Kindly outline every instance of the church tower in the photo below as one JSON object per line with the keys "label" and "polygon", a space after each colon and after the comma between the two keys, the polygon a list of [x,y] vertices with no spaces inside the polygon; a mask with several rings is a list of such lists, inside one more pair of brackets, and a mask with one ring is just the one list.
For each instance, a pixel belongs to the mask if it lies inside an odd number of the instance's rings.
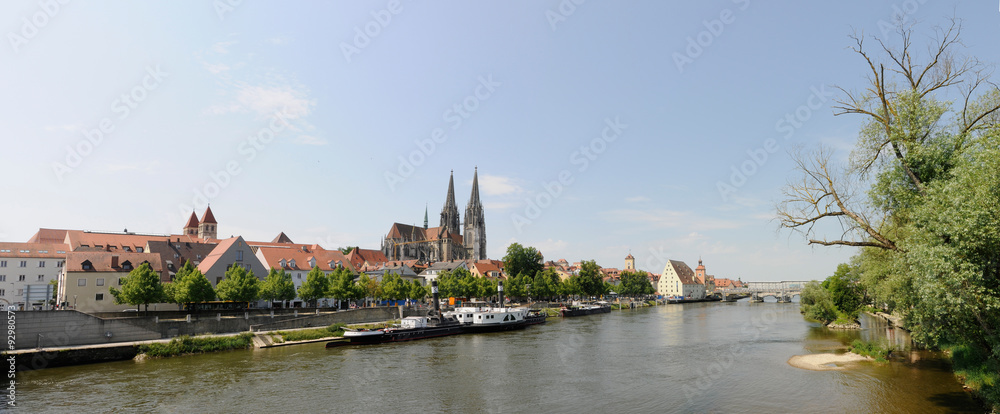
{"label": "church tower", "polygon": [[626,271],[632,271],[632,272],[636,271],[635,264],[635,260],[634,256],[629,253],[627,257],[625,258],[626,264]]}
{"label": "church tower", "polygon": [[454,234],[461,234],[460,219],[455,199],[454,187],[453,170],[449,182],[448,192],[445,204],[442,210],[441,215],[440,227],[445,230]]}
{"label": "church tower", "polygon": [[467,253],[468,258],[474,260],[483,260],[487,259],[486,248],[486,238],[484,210],[479,196],[478,179],[478,167],[476,169],[472,186],[472,190],[465,214],[465,226],[463,240]]}
{"label": "church tower", "polygon": [[217,223],[209,205],[203,215],[198,226],[198,237],[204,239],[217,239]]}
{"label": "church tower", "polygon": [[192,213],[188,221],[183,230],[184,234],[191,237],[196,238],[198,237],[199,225],[199,221],[194,211]]}

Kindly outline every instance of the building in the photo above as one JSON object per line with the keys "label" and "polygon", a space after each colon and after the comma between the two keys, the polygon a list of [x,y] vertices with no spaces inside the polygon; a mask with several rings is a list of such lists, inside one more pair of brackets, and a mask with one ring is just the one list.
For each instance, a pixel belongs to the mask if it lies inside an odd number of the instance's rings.
{"label": "building", "polygon": [[[289,239],[286,246],[273,245],[269,246],[261,246],[256,249],[256,256],[268,269],[283,270],[291,277],[297,291],[306,280],[310,271],[316,266],[326,275],[329,275],[338,268],[345,268],[355,274],[354,266],[347,257],[340,250],[326,250],[318,245],[307,246],[303,245],[293,245]],[[303,307],[305,302],[297,298],[289,303],[290,307]],[[332,297],[317,301],[317,305],[334,304]],[[279,240],[285,233],[281,233],[275,240]],[[261,278],[266,278],[266,272]]]}
{"label": "building", "polygon": [[56,243],[0,243],[0,303],[6,307],[13,306],[17,309],[22,310],[43,309],[52,298],[52,292],[57,288],[49,282],[58,279],[63,270],[68,250],[66,244]]}
{"label": "building", "polygon": [[668,260],[662,273],[658,281],[657,288],[658,294],[666,296],[682,296],[686,299],[705,299],[705,285],[698,283],[695,279],[695,272],[685,263],[680,261]]}
{"label": "building", "polygon": [[636,271],[635,262],[635,258],[631,254],[630,252],[626,258],[625,257],[626,264],[625,271],[629,271],[634,272]]}
{"label": "building", "polygon": [[[60,304],[82,312],[113,312],[136,308],[132,305],[116,305],[110,293],[109,287],[121,288],[123,279],[133,270],[145,263],[149,263],[153,271],[160,274],[161,280],[168,278],[165,274],[158,254],[129,252],[83,251],[67,252],[64,272],[60,275],[58,293]],[[177,309],[175,304],[150,304],[150,309],[171,310]]]}
{"label": "building", "polygon": [[467,205],[464,230],[462,226],[455,198],[453,172],[450,177],[446,200],[441,212],[439,227],[430,227],[426,209],[423,227],[398,223],[393,224],[383,240],[381,251],[390,260],[417,260],[421,262],[434,262],[458,260],[486,260],[486,234],[484,210],[480,199],[478,185],[478,169],[475,171],[470,199]]}
{"label": "building", "polygon": [[700,257],[699,259],[698,266],[695,270],[695,278],[696,282],[703,285],[706,291],[706,295],[713,293],[716,289],[715,280],[715,276],[707,274],[706,269]]}
{"label": "building", "polygon": [[208,280],[214,288],[223,280],[227,271],[234,266],[239,266],[254,274],[260,280],[266,279],[269,269],[255,255],[253,249],[240,235],[220,242],[203,261],[199,263],[197,267]]}
{"label": "building", "polygon": [[388,263],[389,261],[381,250],[361,249],[358,247],[354,247],[346,256],[356,271],[361,272],[381,267]]}
{"label": "building", "polygon": [[477,277],[484,277],[492,279],[501,279],[505,277],[503,273],[503,265],[501,261],[491,260],[479,260],[471,264],[470,272]]}
{"label": "building", "polygon": [[165,282],[173,280],[177,272],[186,262],[190,261],[194,267],[198,267],[203,260],[210,255],[217,245],[216,243],[207,243],[183,241],[178,237],[168,241],[152,240],[148,241],[146,246],[145,251],[151,253],[158,254],[163,264],[166,278]]}
{"label": "building", "polygon": [[453,272],[460,268],[462,269],[469,270],[467,263],[463,260],[457,260],[453,261],[444,261],[431,264],[425,271],[420,274],[425,280],[428,285],[431,281],[436,280],[439,275],[444,272]]}

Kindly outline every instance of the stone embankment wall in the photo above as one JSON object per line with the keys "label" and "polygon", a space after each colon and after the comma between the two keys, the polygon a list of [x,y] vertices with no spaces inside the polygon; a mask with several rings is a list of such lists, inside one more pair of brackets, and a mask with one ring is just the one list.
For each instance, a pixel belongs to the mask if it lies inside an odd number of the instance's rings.
{"label": "stone embankment wall", "polygon": [[[380,307],[322,313],[276,313],[272,316],[269,311],[215,313],[203,312],[188,319],[186,314],[166,312],[162,318],[159,313],[150,312],[150,316],[132,316],[109,319],[74,311],[43,311],[21,312],[16,315],[16,332],[15,349],[66,347],[159,339],[185,335],[215,334],[245,332],[251,330],[262,331],[327,326],[337,323],[368,323],[400,318],[399,308]],[[402,315],[407,316],[427,313],[406,308]]]}

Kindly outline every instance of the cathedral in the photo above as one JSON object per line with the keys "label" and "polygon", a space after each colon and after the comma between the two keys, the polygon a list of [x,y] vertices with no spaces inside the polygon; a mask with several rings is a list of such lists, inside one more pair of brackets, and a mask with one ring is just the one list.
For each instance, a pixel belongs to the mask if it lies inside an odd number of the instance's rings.
{"label": "cathedral", "polygon": [[423,227],[394,223],[382,244],[382,251],[389,260],[417,260],[421,262],[431,262],[461,260],[486,260],[486,239],[484,210],[480,200],[478,182],[478,169],[475,169],[471,195],[466,208],[464,229],[460,221],[459,212],[455,199],[453,171],[450,178],[446,200],[441,212],[439,227],[430,227],[426,209]]}

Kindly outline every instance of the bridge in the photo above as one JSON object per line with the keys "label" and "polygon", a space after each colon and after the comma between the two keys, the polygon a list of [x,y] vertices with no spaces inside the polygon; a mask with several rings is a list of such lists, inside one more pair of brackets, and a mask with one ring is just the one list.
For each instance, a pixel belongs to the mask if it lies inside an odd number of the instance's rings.
{"label": "bridge", "polygon": [[745,288],[735,289],[730,289],[720,292],[723,296],[723,299],[728,301],[732,298],[736,298],[742,296],[750,295],[751,302],[763,302],[764,298],[770,296],[775,297],[779,303],[790,303],[793,296],[800,295],[807,281],[782,281],[780,282],[747,282]]}

